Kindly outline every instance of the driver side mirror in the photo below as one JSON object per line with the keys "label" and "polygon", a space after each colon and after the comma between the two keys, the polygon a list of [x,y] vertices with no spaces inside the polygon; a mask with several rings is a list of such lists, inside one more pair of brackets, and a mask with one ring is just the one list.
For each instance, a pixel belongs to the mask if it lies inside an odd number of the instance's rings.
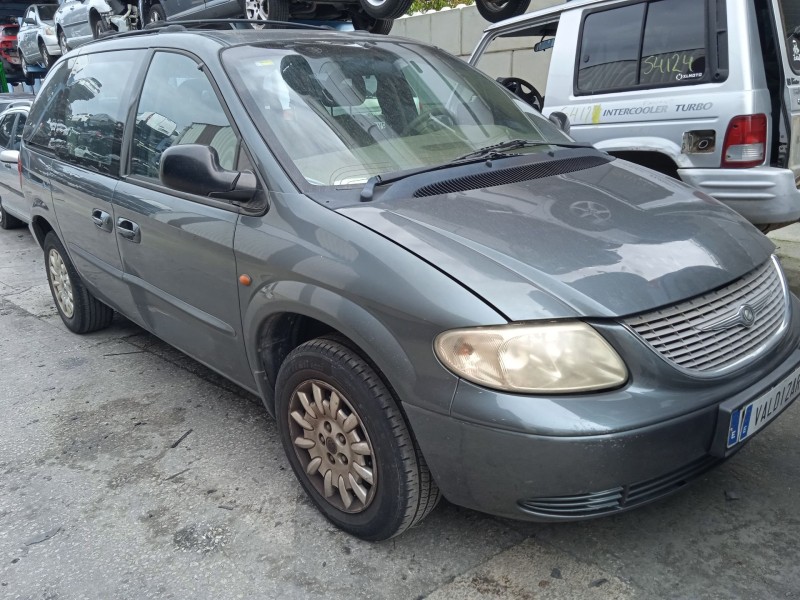
{"label": "driver side mirror", "polygon": [[26,17],[23,21],[24,24],[35,25],[36,25],[36,20],[32,17]]}
{"label": "driver side mirror", "polygon": [[257,178],[251,171],[234,171],[221,168],[216,150],[209,146],[197,144],[174,145],[164,151],[160,160],[160,181],[166,186],[174,190],[211,198],[235,201],[250,201],[257,193]]}
{"label": "driver side mirror", "polygon": [[548,119],[558,127],[565,134],[569,135],[571,126],[568,116],[564,113],[560,111],[555,111],[549,115]]}

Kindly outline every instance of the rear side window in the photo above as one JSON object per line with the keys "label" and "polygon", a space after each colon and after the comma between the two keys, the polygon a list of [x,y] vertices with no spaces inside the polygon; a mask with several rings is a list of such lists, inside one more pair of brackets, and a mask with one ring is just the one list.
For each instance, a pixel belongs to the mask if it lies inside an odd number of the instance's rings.
{"label": "rear side window", "polygon": [[691,84],[706,80],[706,52],[707,22],[706,3],[698,0],[658,0],[590,14],[585,18],[579,57],[577,88],[581,93],[594,93],[636,88],[651,88]]}
{"label": "rear side window", "polygon": [[796,0],[781,0],[782,16],[785,34],[786,34],[789,61],[796,73],[800,74],[800,3]]}
{"label": "rear side window", "polygon": [[232,170],[237,166],[238,140],[208,78],[198,68],[198,64],[186,55],[162,52],[154,56],[147,74],[136,115],[130,173],[158,181],[161,155],[168,147],[181,144],[200,144],[210,146],[216,150],[220,164],[225,169]]}
{"label": "rear side window", "polygon": [[59,72],[40,94],[45,96],[37,99],[37,106],[43,101],[47,106],[41,119],[34,130],[26,131],[25,138],[27,143],[54,151],[58,156],[68,162],[103,174],[115,176],[119,175],[120,157],[124,124],[130,100],[134,76],[120,77],[120,73],[133,75],[145,50],[131,50],[115,52],[84,55],[70,59],[63,75]]}

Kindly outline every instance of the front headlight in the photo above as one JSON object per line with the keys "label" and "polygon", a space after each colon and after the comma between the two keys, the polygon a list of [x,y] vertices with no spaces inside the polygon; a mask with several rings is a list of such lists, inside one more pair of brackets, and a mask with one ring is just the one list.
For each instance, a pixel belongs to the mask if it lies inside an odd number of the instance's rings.
{"label": "front headlight", "polygon": [[593,391],[621,386],[628,379],[627,369],[615,350],[591,327],[581,322],[517,325],[454,330],[441,333],[434,342],[435,353],[446,367],[465,379],[493,389],[522,393],[572,393]]}
{"label": "front headlight", "polygon": [[45,26],[44,29],[45,34],[48,35],[54,35],[54,33],[55,33],[53,28],[49,26]]}

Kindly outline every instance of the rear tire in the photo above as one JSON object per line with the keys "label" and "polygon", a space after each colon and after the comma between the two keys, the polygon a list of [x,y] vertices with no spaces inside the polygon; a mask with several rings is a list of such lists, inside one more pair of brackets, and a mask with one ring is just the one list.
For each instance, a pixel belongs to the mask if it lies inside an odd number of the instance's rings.
{"label": "rear tire", "polygon": [[45,238],[44,243],[45,266],[49,285],[59,314],[66,327],[74,333],[83,334],[99,330],[108,327],[112,321],[114,313],[112,309],[95,298],[86,288],[72,264],[61,242],[54,232],[49,232]]}
{"label": "rear tire", "polygon": [[371,365],[352,349],[337,339],[319,338],[302,344],[290,353],[279,370],[276,388],[276,411],[278,428],[287,457],[303,488],[323,515],[341,529],[364,540],[374,541],[387,539],[401,533],[428,515],[440,499],[440,493],[406,423],[397,401]]}
{"label": "rear tire", "polygon": [[2,202],[0,200],[0,228],[7,230],[16,228],[20,227],[24,225],[24,223],[15,217],[10,215],[4,210],[2,206]]}
{"label": "rear tire", "polygon": [[493,2],[492,0],[476,0],[476,7],[481,16],[488,21],[494,23],[525,13],[530,4],[530,0],[497,0]]}
{"label": "rear tire", "polygon": [[33,86],[35,82],[35,78],[28,70],[28,64],[22,52],[20,52],[20,65],[24,80],[27,85]]}

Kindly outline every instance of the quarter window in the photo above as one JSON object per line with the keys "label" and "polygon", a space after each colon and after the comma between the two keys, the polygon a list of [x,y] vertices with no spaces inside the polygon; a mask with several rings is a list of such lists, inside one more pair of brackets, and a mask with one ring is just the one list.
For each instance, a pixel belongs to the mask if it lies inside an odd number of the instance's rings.
{"label": "quarter window", "polygon": [[652,88],[695,83],[706,80],[706,3],[695,0],[658,0],[590,14],[585,21],[578,73],[578,89],[583,92],[592,93],[640,87]]}
{"label": "quarter window", "polygon": [[200,144],[209,146],[216,150],[220,164],[224,169],[233,170],[237,165],[238,140],[208,79],[198,68],[197,62],[184,55],[164,52],[155,54],[146,77],[136,116],[130,174],[158,180],[161,154],[169,147],[182,144]]}

